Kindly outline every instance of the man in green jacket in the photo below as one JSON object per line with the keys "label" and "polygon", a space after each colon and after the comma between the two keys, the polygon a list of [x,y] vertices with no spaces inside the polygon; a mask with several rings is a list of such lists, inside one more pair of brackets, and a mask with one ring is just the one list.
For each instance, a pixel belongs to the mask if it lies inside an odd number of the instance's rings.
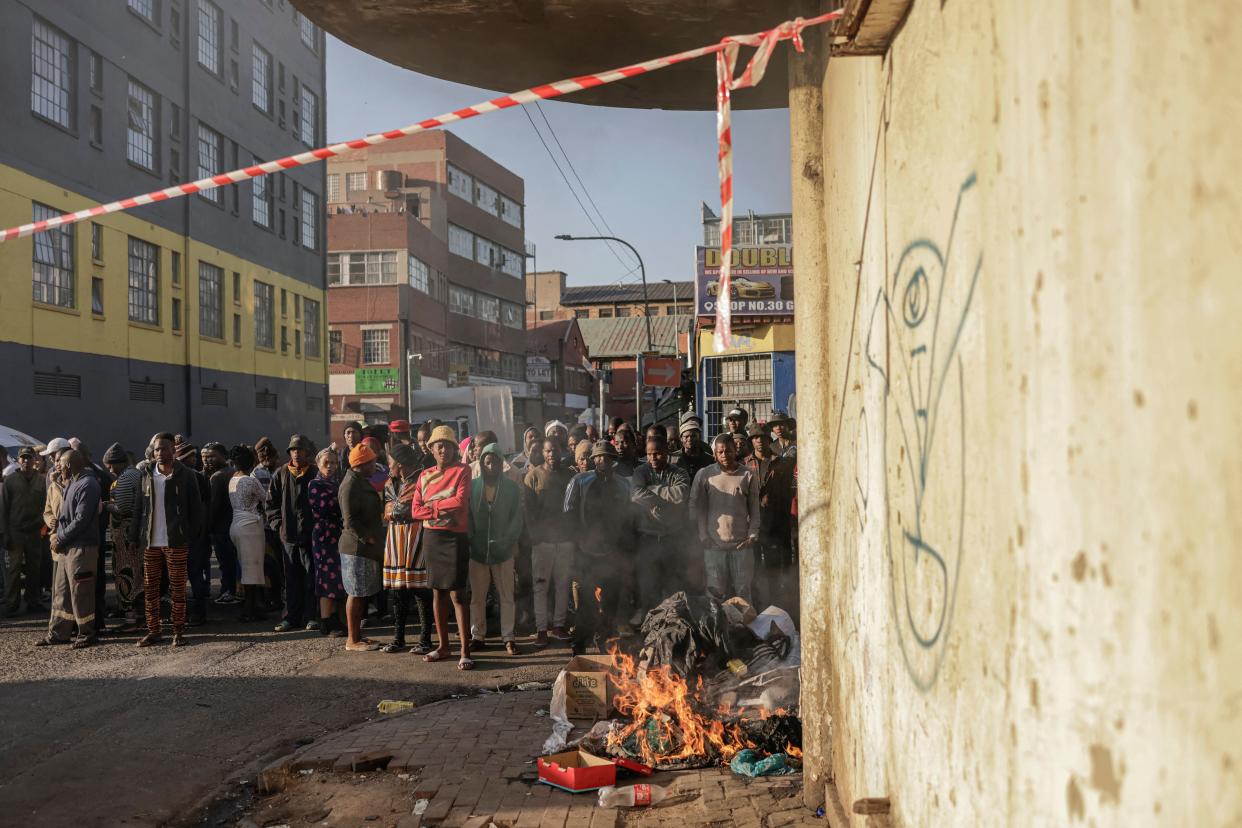
{"label": "man in green jacket", "polygon": [[47,612],[40,599],[41,574],[44,542],[41,533],[47,486],[46,478],[35,469],[36,453],[33,448],[23,447],[18,456],[18,470],[4,477],[0,492],[0,548],[8,548],[9,558],[5,581],[5,607],[9,616],[19,614],[21,596],[24,591],[27,613]]}
{"label": "man in green jacket", "polygon": [[508,655],[517,655],[515,640],[514,558],[524,525],[520,491],[517,484],[503,473],[505,461],[497,443],[491,443],[483,448],[479,458],[480,480],[472,487],[468,522],[470,545],[469,575],[471,594],[471,649],[480,648],[485,644],[487,624],[485,609],[489,584],[494,583],[500,600],[501,632]]}

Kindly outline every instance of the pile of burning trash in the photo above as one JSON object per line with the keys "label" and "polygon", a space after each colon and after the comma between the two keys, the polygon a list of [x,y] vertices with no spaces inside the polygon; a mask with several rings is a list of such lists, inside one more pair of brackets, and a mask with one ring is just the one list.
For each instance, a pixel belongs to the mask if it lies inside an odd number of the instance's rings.
{"label": "pile of burning trash", "polygon": [[[728,765],[748,775],[785,772],[801,763],[801,724],[798,716],[799,636],[788,613],[773,606],[758,614],[741,599],[720,602],[709,596],[690,596],[677,592],[646,616],[639,638],[609,641],[607,658],[596,659],[607,675],[608,692],[599,719],[575,745],[588,754],[662,770]],[[580,683],[572,671],[559,677],[550,714],[559,726],[545,748],[548,753],[565,746],[570,726],[564,715],[564,694]]]}

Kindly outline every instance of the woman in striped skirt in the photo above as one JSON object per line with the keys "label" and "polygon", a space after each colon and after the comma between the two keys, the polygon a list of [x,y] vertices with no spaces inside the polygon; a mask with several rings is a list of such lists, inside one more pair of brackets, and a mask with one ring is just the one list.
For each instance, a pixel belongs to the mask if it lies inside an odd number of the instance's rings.
{"label": "woman in striped skirt", "polygon": [[417,454],[410,446],[398,443],[390,449],[392,473],[384,490],[384,513],[387,530],[383,567],[383,584],[391,593],[394,618],[394,638],[382,649],[389,654],[405,650],[405,630],[411,599],[415,603],[420,625],[419,643],[411,652],[425,654],[431,651],[431,596],[429,578],[418,541],[421,523],[411,517],[411,506],[420,469]]}

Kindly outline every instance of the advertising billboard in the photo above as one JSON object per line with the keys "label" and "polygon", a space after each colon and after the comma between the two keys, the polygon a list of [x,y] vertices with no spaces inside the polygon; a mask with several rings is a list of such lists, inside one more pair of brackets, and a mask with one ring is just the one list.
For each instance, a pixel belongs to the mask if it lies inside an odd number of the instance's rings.
{"label": "advertising billboard", "polygon": [[[794,279],[792,246],[776,247],[736,247],[731,252],[731,310],[734,318],[750,316],[792,316],[794,311],[793,283]],[[715,315],[719,295],[720,248],[698,246],[696,250],[696,315],[702,316]]]}

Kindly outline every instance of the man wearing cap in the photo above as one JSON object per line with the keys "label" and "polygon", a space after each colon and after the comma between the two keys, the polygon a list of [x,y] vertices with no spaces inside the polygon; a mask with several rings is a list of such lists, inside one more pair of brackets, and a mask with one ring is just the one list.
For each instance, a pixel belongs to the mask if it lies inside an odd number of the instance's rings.
{"label": "man wearing cap", "polygon": [[738,595],[750,603],[754,568],[754,548],[760,528],[758,479],[751,470],[738,465],[735,444],[730,434],[722,433],[713,441],[713,451],[717,462],[699,472],[691,487],[690,512],[703,548],[708,590],[721,600]]}
{"label": "man wearing cap", "polygon": [[683,470],[670,464],[666,440],[651,434],[646,441],[647,462],[638,467],[631,478],[632,500],[636,510],[638,541],[636,566],[638,591],[637,605],[639,622],[668,595],[683,589],[686,572],[683,535],[687,522],[690,479]]}
{"label": "man wearing cap", "polygon": [[579,603],[573,639],[573,653],[582,655],[591,641],[603,653],[604,642],[615,632],[627,565],[622,556],[622,548],[632,531],[630,482],[616,473],[617,451],[611,443],[600,441],[591,451],[593,470],[576,475],[567,488],[564,509],[571,515],[577,542],[574,569],[579,588]]}
{"label": "man wearing cap", "polygon": [[774,456],[795,460],[797,450],[795,433],[796,429],[796,421],[783,411],[776,411],[767,424],[770,429],[772,441],[771,449]]}
{"label": "man wearing cap", "polygon": [[[549,436],[543,443],[543,463],[527,471],[522,484],[522,502],[527,530],[532,544],[533,605],[537,635],[535,647],[542,648],[548,645],[550,636],[563,641],[569,638],[565,626],[570,590],[569,582],[574,555],[573,537],[575,526],[563,507],[567,489],[575,473],[563,465],[560,444]],[[549,598],[552,605],[551,627],[549,627]]]}
{"label": "man wearing cap", "polygon": [[[85,471],[88,462],[81,452],[70,449],[61,453],[58,462],[61,478],[67,483],[58,512],[55,534],[58,558],[53,579],[52,609],[47,635],[37,642],[37,646],[71,643],[75,650],[96,644],[95,622],[96,618],[95,581],[103,575],[97,569],[101,496],[97,475]],[[77,638],[71,638],[76,625]]]}
{"label": "man wearing cap", "polygon": [[686,472],[692,482],[700,469],[711,465],[714,461],[709,448],[702,440],[702,422],[700,418],[691,413],[682,418],[679,428],[680,450],[671,456],[671,462]]}
{"label": "man wearing cap", "polygon": [[758,479],[760,506],[760,528],[756,546],[757,568],[755,585],[760,606],[771,604],[786,608],[797,603],[797,574],[790,546],[790,517],[793,486],[793,460],[775,456],[772,451],[772,442],[762,425],[753,422],[747,429],[752,445],[752,454],[743,463]]}
{"label": "man wearing cap", "polygon": [[118,612],[131,616],[136,623],[144,619],[142,550],[131,543],[130,530],[143,473],[130,466],[128,455],[119,443],[114,443],[107,450],[102,459],[114,479],[105,508],[111,525],[111,537],[113,549],[113,578],[118,597]]}
{"label": "man wearing cap", "polygon": [[8,562],[5,575],[4,607],[9,616],[18,615],[23,592],[25,597],[26,611],[32,613],[47,611],[40,599],[41,572],[44,541],[41,534],[47,487],[46,477],[35,469],[36,453],[32,447],[23,447],[19,452],[17,460],[18,470],[4,477],[0,487],[0,548],[8,549]]}
{"label": "man wearing cap", "polygon": [[189,545],[203,530],[205,517],[198,483],[193,471],[175,459],[172,434],[163,431],[152,438],[153,463],[144,469],[130,532],[132,542],[144,549],[143,567],[147,634],[137,644],[141,647],[149,647],[161,641],[160,589],[162,576],[167,567],[169,591],[172,604],[173,647],[184,645],[184,630],[186,622],[186,600],[187,562]]}
{"label": "man wearing cap", "polygon": [[411,423],[407,420],[399,419],[390,421],[388,425],[389,439],[389,444],[393,445],[397,443],[401,443],[410,446],[413,442],[411,431]]}
{"label": "man wearing cap", "polygon": [[62,480],[58,460],[60,454],[72,448],[66,438],[53,438],[40,453],[40,460],[47,466],[46,479],[47,483],[45,504],[43,512],[44,536],[48,542],[53,574],[58,557],[55,534],[56,522],[67,482]]}
{"label": "man wearing cap", "polygon": [[278,633],[299,629],[318,631],[321,625],[317,617],[317,603],[315,598],[311,544],[312,521],[308,497],[308,486],[317,473],[311,461],[313,447],[309,439],[296,433],[291,437],[287,448],[289,460],[273,474],[266,511],[269,526],[279,536],[283,549],[282,559],[285,589],[285,605],[281,623],[275,629]]}

